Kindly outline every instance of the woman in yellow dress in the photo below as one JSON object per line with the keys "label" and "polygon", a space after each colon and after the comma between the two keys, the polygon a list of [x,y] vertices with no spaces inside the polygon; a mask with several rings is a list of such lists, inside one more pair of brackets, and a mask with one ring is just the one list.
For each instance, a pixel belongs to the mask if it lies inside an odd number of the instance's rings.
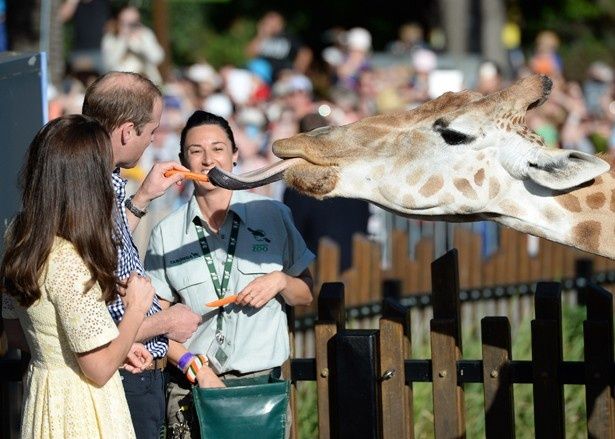
{"label": "woman in yellow dress", "polygon": [[[98,121],[85,116],[73,115],[55,119],[41,128],[30,145],[21,175],[22,209],[13,222],[7,235],[4,257],[0,266],[3,304],[2,313],[11,345],[31,351],[31,359],[25,378],[25,400],[21,429],[22,438],[133,438],[134,432],[118,369],[129,358],[127,366],[135,371],[146,367],[151,358],[143,346],[133,342],[152,300],[154,291],[149,279],[133,274],[124,285],[118,285],[115,278],[116,256],[112,215],[114,196],[109,173],[112,166],[110,139]],[[126,313],[121,323],[116,327],[105,305],[119,291],[126,305]]]}

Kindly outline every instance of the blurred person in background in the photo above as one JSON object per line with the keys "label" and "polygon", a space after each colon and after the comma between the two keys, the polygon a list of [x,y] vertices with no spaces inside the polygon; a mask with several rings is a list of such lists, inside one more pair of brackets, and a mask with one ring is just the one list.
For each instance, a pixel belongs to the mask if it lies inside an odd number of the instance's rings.
{"label": "blurred person in background", "polygon": [[419,23],[413,22],[409,22],[401,25],[398,31],[398,39],[387,44],[386,51],[395,56],[400,57],[411,57],[414,52],[418,49],[427,47],[427,43],[424,39],[424,33],[423,28]]}
{"label": "blurred person in background", "polygon": [[587,107],[588,113],[595,117],[604,117],[607,113],[605,103],[605,98],[610,103],[610,93],[613,83],[614,75],[613,68],[603,61],[595,61],[590,64],[587,70],[585,79],[582,84],[582,91],[584,95]]}
{"label": "blurred person in background", "polygon": [[205,62],[201,62],[192,65],[187,69],[185,74],[186,78],[194,82],[196,86],[198,98],[199,100],[203,100],[220,89],[222,85],[222,78],[214,68],[209,64]]}
{"label": "blurred person in background", "polygon": [[102,38],[111,16],[111,0],[65,0],[58,11],[61,21],[72,25],[71,51],[69,56],[68,63],[71,74],[77,76],[87,87],[91,77],[95,77],[105,72],[101,51]]}
{"label": "blurred person in background", "polygon": [[475,89],[482,94],[485,95],[493,93],[502,89],[504,85],[504,82],[502,70],[498,64],[492,61],[487,60],[482,62],[479,66],[476,86]]}
{"label": "blurred person in background", "polygon": [[345,34],[345,42],[346,50],[340,64],[336,66],[335,73],[335,85],[347,88],[354,91],[358,91],[360,74],[364,71],[371,69],[371,60],[372,38],[371,33],[366,29],[359,27],[353,27]]}
{"label": "blurred person in background", "polygon": [[289,32],[286,28],[286,20],[278,11],[267,11],[258,22],[256,35],[251,39],[246,47],[245,52],[248,58],[259,58],[268,62],[272,69],[272,80],[277,80],[283,70],[290,70],[305,74],[308,70],[311,64],[313,56],[312,50],[300,40],[301,39]]}
{"label": "blurred person in background", "polygon": [[128,5],[120,8],[116,19],[110,29],[104,35],[102,41],[102,51],[103,61],[107,71],[124,71],[142,74],[153,82],[158,85],[162,84],[162,78],[158,67],[164,59],[165,54],[153,31],[142,24],[139,10],[134,6]]}
{"label": "blurred person in background", "polygon": [[559,53],[560,40],[557,34],[550,30],[542,30],[536,37],[534,51],[529,60],[529,68],[535,73],[544,74],[550,76],[561,76],[563,73],[563,62]]}

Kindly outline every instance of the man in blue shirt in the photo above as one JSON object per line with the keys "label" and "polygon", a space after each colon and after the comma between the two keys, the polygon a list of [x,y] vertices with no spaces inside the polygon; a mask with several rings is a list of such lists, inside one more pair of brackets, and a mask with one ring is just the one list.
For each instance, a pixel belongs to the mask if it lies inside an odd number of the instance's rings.
{"label": "man in blue shirt", "polygon": [[[153,83],[141,75],[125,72],[111,72],[100,77],[87,88],[82,112],[99,120],[110,135],[113,152],[114,168],[112,174],[113,184],[116,195],[116,235],[119,242],[116,274],[119,280],[125,280],[133,270],[144,275],[144,270],[131,235],[152,200],[162,195],[170,187],[183,179],[179,174],[165,178],[165,172],[171,169],[188,170],[176,162],[162,162],[154,165],[135,194],[127,197],[125,192],[126,180],[120,176],[120,168],[133,168],[150,143],[159,124],[163,107],[162,94]],[[144,439],[159,437],[165,422],[165,387],[164,370],[167,361],[168,339],[184,342],[193,334],[201,320],[200,316],[181,303],[164,309],[155,295],[153,303],[138,333],[138,340],[142,341],[155,359],[146,371],[134,374],[126,370],[120,371],[137,438]],[[118,295],[115,301],[109,305],[109,310],[116,323],[122,320],[125,306]]]}

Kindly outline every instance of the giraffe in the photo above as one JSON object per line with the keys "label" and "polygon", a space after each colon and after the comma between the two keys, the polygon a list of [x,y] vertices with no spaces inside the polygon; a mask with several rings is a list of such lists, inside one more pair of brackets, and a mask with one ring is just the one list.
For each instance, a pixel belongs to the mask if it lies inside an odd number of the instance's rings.
{"label": "giraffe", "polygon": [[547,76],[533,75],[519,80],[501,91],[485,96],[472,91],[449,92],[414,109],[368,117],[351,124],[337,127],[325,127],[274,142],[273,152],[283,160],[267,168],[237,177],[215,168],[207,174],[213,183],[231,189],[243,189],[268,183],[283,176],[288,185],[308,195],[319,198],[338,196],[364,199],[395,213],[410,218],[459,222],[482,220],[492,220],[514,229],[593,253],[615,259],[615,178],[609,171],[610,165],[600,157],[578,151],[545,148],[542,138],[525,126],[525,112],[543,103],[551,92],[552,82]]}

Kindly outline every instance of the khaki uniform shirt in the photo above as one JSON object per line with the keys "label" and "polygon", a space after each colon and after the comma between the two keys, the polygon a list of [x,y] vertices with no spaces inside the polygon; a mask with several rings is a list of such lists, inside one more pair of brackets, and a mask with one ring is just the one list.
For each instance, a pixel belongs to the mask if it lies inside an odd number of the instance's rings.
{"label": "khaki uniform shirt", "polygon": [[[206,303],[218,299],[203,254],[194,223],[196,217],[203,218],[194,195],[189,202],[164,219],[153,229],[145,259],[145,267],[159,296],[167,301],[183,303],[202,316],[203,321],[185,345],[191,352],[206,354],[215,338],[218,309],[205,307]],[[297,276],[307,268],[314,258],[293,224],[290,210],[283,203],[245,191],[235,191],[230,202],[230,210],[236,213],[240,221],[235,254],[231,271],[227,294],[236,294],[255,278],[274,271],[281,271],[291,276]],[[282,296],[278,295],[260,309],[231,304],[224,307],[222,330],[224,337],[224,351],[228,358],[222,372],[233,371],[244,373],[257,371],[279,366],[289,357],[289,342],[287,320]],[[213,234],[206,225],[203,230],[210,249],[217,274],[222,279],[231,230],[233,215],[228,215],[218,234]]]}

